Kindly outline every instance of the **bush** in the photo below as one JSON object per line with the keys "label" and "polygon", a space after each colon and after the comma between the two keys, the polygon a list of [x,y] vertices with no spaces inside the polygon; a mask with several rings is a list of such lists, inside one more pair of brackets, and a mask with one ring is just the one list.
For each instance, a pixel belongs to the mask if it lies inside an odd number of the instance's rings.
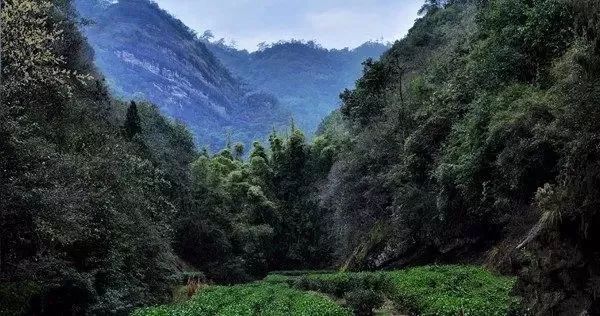
{"label": "bush", "polygon": [[0,315],[20,315],[27,314],[27,312],[30,307],[30,298],[41,295],[42,288],[40,285],[32,282],[24,282],[20,283],[10,282],[0,282]]}
{"label": "bush", "polygon": [[303,276],[307,275],[322,274],[331,274],[337,272],[333,270],[283,270],[281,271],[273,271],[269,272],[269,275],[279,275],[291,277]]}
{"label": "bush", "polygon": [[356,315],[363,316],[368,316],[373,315],[373,309],[380,307],[384,301],[382,294],[370,289],[362,289],[358,290],[355,290],[347,293],[345,297],[346,299],[347,305],[351,307]]}
{"label": "bush", "polygon": [[250,284],[226,287],[222,286],[209,287],[199,292],[191,301],[181,304],[138,309],[134,312],[132,316],[158,316],[177,315],[181,316],[234,315],[314,315],[341,316],[350,316],[351,312],[325,297],[315,293],[309,293],[290,288],[283,285],[273,285],[261,283]]}
{"label": "bush", "polygon": [[381,298],[385,296],[392,300],[400,311],[423,315],[508,315],[518,307],[519,300],[511,294],[515,281],[512,277],[497,276],[480,267],[450,265],[448,266],[426,266],[397,271],[319,274],[313,274],[297,277],[290,277],[279,275],[269,275],[264,281],[291,284],[298,289],[321,292],[341,298],[345,297],[349,304],[357,313],[362,312],[366,313],[368,305],[377,302],[375,295]]}
{"label": "bush", "polygon": [[515,278],[496,276],[480,267],[462,266],[425,266],[399,271],[389,272],[394,286],[388,296],[404,311],[409,311],[421,315],[437,315],[441,316],[468,315],[509,315],[519,302],[517,298],[511,295],[515,282]]}
{"label": "bush", "polygon": [[327,274],[309,275],[296,279],[295,286],[301,289],[321,292],[333,295],[342,298],[346,293],[357,290],[362,290],[366,289],[378,292],[385,292],[391,284],[390,279],[387,273],[375,272],[360,272],[358,273],[341,273]]}
{"label": "bush", "polygon": [[288,284],[290,285],[294,283],[296,279],[295,277],[291,277],[283,275],[275,274],[268,274],[263,280],[263,282],[273,284]]}

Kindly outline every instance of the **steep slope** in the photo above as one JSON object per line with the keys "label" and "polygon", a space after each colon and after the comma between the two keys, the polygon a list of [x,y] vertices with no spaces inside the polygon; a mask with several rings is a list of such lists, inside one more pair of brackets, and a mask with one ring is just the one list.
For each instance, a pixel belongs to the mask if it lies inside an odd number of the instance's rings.
{"label": "steep slope", "polygon": [[221,41],[211,42],[204,40],[208,47],[235,75],[250,86],[275,94],[281,102],[294,116],[299,126],[310,134],[314,133],[321,120],[339,106],[339,93],[345,89],[353,86],[356,79],[360,76],[362,69],[362,62],[369,58],[378,58],[389,46],[375,42],[368,42],[354,49],[330,50],[321,47],[313,42],[289,41],[266,45],[259,50],[251,53],[245,50],[238,50],[225,44]]}
{"label": "steep slope", "polygon": [[2,67],[0,119],[0,315],[126,315],[134,306],[154,304],[168,300],[178,273],[176,258],[170,244],[170,228],[174,214],[182,210],[190,177],[188,166],[197,155],[191,134],[182,126],[162,117],[150,104],[124,104],[111,97],[93,65],[89,47],[77,29],[76,16],[68,1],[21,0],[2,3],[0,15],[3,24],[0,35],[9,45],[2,45]]}
{"label": "steep slope", "polygon": [[159,105],[163,112],[186,123],[196,135],[199,145],[207,144],[214,148],[223,146],[228,133],[232,133],[231,139],[247,143],[253,139],[262,139],[274,127],[285,123],[287,116],[281,111],[275,98],[263,93],[253,93],[245,89],[195,36],[185,25],[148,0],[126,0],[116,1],[94,0],[77,0],[77,7],[83,17],[92,21],[83,29],[95,51],[97,65],[106,76],[110,87],[119,96],[126,98],[146,99]]}
{"label": "steep slope", "polygon": [[[332,209],[338,229],[334,229],[340,261],[350,268],[384,268],[442,262],[485,264],[519,277],[517,288],[530,315],[600,315],[600,233],[600,151],[599,146],[600,55],[598,31],[600,3],[589,0],[459,0],[445,1],[429,0],[424,8],[425,15],[416,22],[406,38],[398,42],[377,62],[367,64],[365,73],[354,90],[343,92],[341,114],[351,133],[347,147],[343,148],[329,175],[322,203]],[[333,119],[326,129],[340,128]]]}

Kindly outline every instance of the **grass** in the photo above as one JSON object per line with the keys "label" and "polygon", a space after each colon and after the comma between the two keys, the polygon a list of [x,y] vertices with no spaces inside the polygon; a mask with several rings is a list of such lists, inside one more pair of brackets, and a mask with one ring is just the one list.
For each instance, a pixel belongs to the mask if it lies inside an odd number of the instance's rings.
{"label": "grass", "polygon": [[306,292],[291,288],[284,285],[276,285],[261,283],[251,283],[253,284],[240,285],[227,287],[223,286],[217,286],[206,288],[195,295],[190,301],[181,304],[146,308],[136,310],[132,315],[137,316],[207,316],[212,315],[219,316],[272,315],[270,316],[297,315],[332,316],[351,316],[351,311],[340,306],[330,299],[318,293]]}

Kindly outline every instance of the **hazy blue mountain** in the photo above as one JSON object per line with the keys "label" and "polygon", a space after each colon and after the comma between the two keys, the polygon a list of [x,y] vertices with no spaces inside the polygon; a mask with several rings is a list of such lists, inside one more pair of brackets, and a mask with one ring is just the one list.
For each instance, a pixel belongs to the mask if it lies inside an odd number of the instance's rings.
{"label": "hazy blue mountain", "polygon": [[247,143],[254,139],[263,139],[272,128],[288,124],[289,117],[272,95],[251,90],[241,84],[196,36],[189,28],[153,3],[147,0],[76,0],[81,17],[93,21],[83,28],[95,52],[97,65],[105,75],[110,87],[119,97],[145,99],[157,104],[164,113],[187,124],[196,136],[199,144],[207,144],[214,148],[221,148],[229,135],[232,140]]}
{"label": "hazy blue mountain", "polygon": [[326,49],[312,42],[290,41],[283,41],[268,45],[262,45],[258,51],[251,53],[245,50],[240,50],[225,44],[223,40],[217,41],[212,41],[204,36],[204,41],[210,49],[232,73],[252,87],[273,93],[292,114],[300,127],[310,134],[314,132],[322,119],[339,106],[339,94],[346,88],[353,87],[356,79],[362,74],[362,62],[368,58],[377,59],[390,46],[375,42],[368,42],[354,49]]}

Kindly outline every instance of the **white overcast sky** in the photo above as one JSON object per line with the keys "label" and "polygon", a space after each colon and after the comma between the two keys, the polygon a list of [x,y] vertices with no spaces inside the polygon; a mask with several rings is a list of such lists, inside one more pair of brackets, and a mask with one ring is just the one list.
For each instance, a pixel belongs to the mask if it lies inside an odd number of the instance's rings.
{"label": "white overcast sky", "polygon": [[353,48],[369,40],[393,41],[402,38],[417,18],[417,12],[425,0],[154,0],[162,7],[200,34],[206,30],[212,30],[216,38],[225,38],[228,42],[234,40],[239,48],[247,49],[251,51],[256,50],[258,43],[293,39],[313,40],[328,48]]}

